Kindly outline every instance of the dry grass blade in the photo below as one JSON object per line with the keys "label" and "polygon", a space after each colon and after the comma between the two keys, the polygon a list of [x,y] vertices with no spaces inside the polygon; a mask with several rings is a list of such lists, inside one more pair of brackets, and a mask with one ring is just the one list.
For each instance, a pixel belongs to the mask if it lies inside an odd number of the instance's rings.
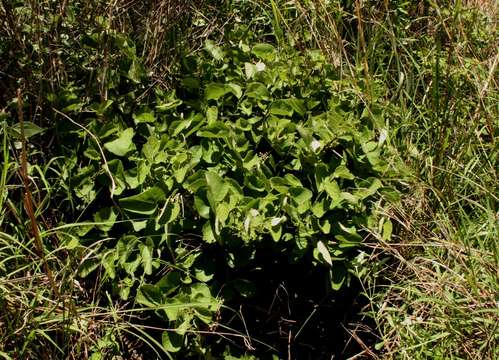
{"label": "dry grass blade", "polygon": [[32,196],[30,189],[30,181],[28,175],[27,161],[26,142],[24,127],[23,102],[20,88],[17,92],[18,114],[20,127],[22,148],[21,149],[21,176],[24,186],[24,204],[26,212],[29,216],[36,249],[43,262],[44,268],[55,298],[59,298],[59,292],[49,265],[45,257],[44,248],[39,229],[36,219]]}
{"label": "dry grass blade", "polygon": [[103,167],[109,177],[109,178],[111,182],[111,187],[110,191],[111,197],[112,198],[114,193],[116,189],[116,184],[113,175],[109,169],[108,164],[106,157],[99,140],[98,139],[94,134],[85,127],[72,119],[67,115],[54,108],[53,109],[54,111],[62,116],[71,122],[75,125],[84,130],[95,142],[98,147],[104,163]]}

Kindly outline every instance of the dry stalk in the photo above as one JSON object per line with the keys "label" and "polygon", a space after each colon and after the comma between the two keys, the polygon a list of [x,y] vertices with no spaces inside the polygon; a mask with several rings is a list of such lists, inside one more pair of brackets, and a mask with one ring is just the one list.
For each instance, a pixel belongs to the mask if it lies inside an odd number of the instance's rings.
{"label": "dry stalk", "polygon": [[24,195],[23,199],[25,210],[30,220],[32,233],[34,240],[36,250],[43,263],[43,266],[53,292],[53,294],[57,299],[59,296],[59,292],[50,268],[44,254],[43,245],[40,233],[35,214],[33,202],[32,194],[29,188],[29,182],[27,166],[27,160],[26,141],[24,127],[23,103],[20,88],[17,92],[18,110],[18,114],[20,126],[21,138],[21,176],[24,187]]}
{"label": "dry stalk", "polygon": [[54,108],[52,108],[54,111],[67,119],[72,123],[77,126],[84,130],[96,143],[98,147],[102,157],[104,163],[103,167],[110,179],[111,183],[111,187],[110,194],[111,192],[111,197],[112,199],[116,188],[116,184],[112,174],[110,170],[109,171],[108,163],[101,145],[97,137],[90,131],[85,127],[75,121],[69,117],[69,116],[62,112]]}

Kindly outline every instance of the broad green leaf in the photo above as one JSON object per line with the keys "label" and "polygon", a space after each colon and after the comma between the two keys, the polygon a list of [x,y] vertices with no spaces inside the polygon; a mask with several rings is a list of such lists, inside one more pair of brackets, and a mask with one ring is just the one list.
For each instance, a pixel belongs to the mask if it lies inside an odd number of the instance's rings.
{"label": "broad green leaf", "polygon": [[208,123],[209,124],[216,122],[218,118],[218,108],[214,106],[207,108],[207,110],[206,115]]}
{"label": "broad green leaf", "polygon": [[196,261],[192,269],[194,273],[194,276],[198,281],[205,282],[212,280],[215,275],[215,264],[213,258],[209,257],[204,257],[200,256]]}
{"label": "broad green leaf", "polygon": [[325,180],[323,183],[323,187],[326,192],[332,200],[339,203],[342,199],[341,194],[341,190],[337,182],[333,180]]}
{"label": "broad green leaf", "polygon": [[132,276],[135,274],[141,263],[141,256],[137,256],[129,261],[127,261],[121,264],[123,268],[126,272],[128,275]]}
{"label": "broad green leaf", "polygon": [[270,95],[269,91],[265,85],[259,82],[252,82],[246,87],[246,91],[245,95],[250,98],[253,98],[259,100],[268,100]]}
{"label": "broad green leaf", "polygon": [[355,192],[355,196],[359,197],[362,200],[374,195],[377,191],[379,189],[382,187],[382,182],[378,179],[374,179],[369,187],[370,188],[366,188],[360,189]]}
{"label": "broad green leaf", "polygon": [[86,277],[96,269],[99,267],[100,263],[97,258],[92,258],[85,260],[80,266],[78,269],[78,275],[84,278]]}
{"label": "broad green leaf", "polygon": [[227,194],[229,187],[227,184],[217,173],[210,171],[211,172],[206,172],[205,176],[209,191],[214,201],[219,202],[223,200]]}
{"label": "broad green leaf", "polygon": [[81,111],[83,108],[85,104],[82,102],[76,102],[66,106],[61,110],[64,112],[72,112]]}
{"label": "broad green leaf", "polygon": [[236,84],[232,83],[228,83],[226,86],[228,90],[228,92],[230,92],[239,99],[242,95],[242,90],[240,86]]}
{"label": "broad green leaf", "polygon": [[342,164],[337,167],[334,172],[333,175],[334,178],[343,178],[349,180],[353,180],[355,177],[346,166]]}
{"label": "broad green leaf", "polygon": [[105,148],[112,153],[118,156],[124,156],[128,153],[132,151],[136,148],[134,143],[133,143],[132,139],[134,135],[134,131],[132,128],[128,128],[122,132],[117,139],[106,143],[104,145]]}
{"label": "broad green leaf", "polygon": [[254,76],[257,72],[256,66],[254,64],[246,62],[244,65],[245,65],[245,74],[247,79],[250,79],[254,77]]}
{"label": "broad green leaf", "polygon": [[91,160],[99,161],[101,158],[101,153],[90,145],[84,152],[84,156],[85,156]]}
{"label": "broad green leaf", "polygon": [[345,268],[344,265],[336,263],[335,261],[335,266],[332,267],[330,272],[330,276],[331,284],[332,289],[336,291],[340,289],[345,281],[347,276],[347,273]]}
{"label": "broad green leaf", "polygon": [[190,301],[189,297],[184,294],[179,294],[172,298],[168,298],[163,301],[163,310],[169,321],[176,321],[181,318],[186,309],[190,308]]}
{"label": "broad green leaf", "polygon": [[156,162],[155,159],[158,154],[160,146],[160,142],[158,138],[156,136],[152,135],[147,139],[147,142],[143,145],[142,150],[142,152],[145,158],[149,163],[153,164]]}
{"label": "broad green leaf", "polygon": [[156,110],[160,111],[161,112],[165,112],[176,108],[181,105],[183,101],[177,98],[176,93],[175,91],[171,91],[165,98],[158,99],[158,103],[156,106]]}
{"label": "broad green leaf", "polygon": [[393,229],[393,225],[390,219],[386,219],[383,225],[382,234],[382,238],[385,240],[389,240],[391,237]]}
{"label": "broad green leaf", "polygon": [[181,317],[182,318],[175,322],[176,327],[175,329],[175,333],[181,336],[185,336],[186,332],[192,329],[193,324],[192,323],[195,317],[195,313],[191,311],[190,310],[190,309],[183,312]]}
{"label": "broad green leaf", "polygon": [[179,106],[183,103],[183,101],[179,99],[174,99],[172,100],[167,102],[163,102],[159,104],[155,107],[157,111],[164,112],[173,109],[177,108]]}
{"label": "broad green leaf", "polygon": [[[91,223],[83,223],[81,224],[80,224],[74,228],[75,233],[78,237],[82,237],[86,235],[88,232],[94,228],[94,225]],[[71,237],[71,242],[73,242],[74,237]],[[78,239],[76,237],[76,241],[79,243]]]}
{"label": "broad green leaf", "polygon": [[214,41],[210,40],[206,40],[204,45],[204,49],[216,60],[222,60],[224,57],[224,53],[221,48],[214,43]]}
{"label": "broad green leaf", "polygon": [[221,151],[220,153],[220,148],[215,142],[209,141],[202,141],[202,145],[201,143],[203,153],[202,154],[202,158],[205,162],[209,164],[217,163],[220,161]]}
{"label": "broad green leaf", "polygon": [[262,59],[263,60],[269,61],[271,62],[275,60],[276,56],[276,52],[275,48],[271,44],[265,43],[261,43],[254,46],[253,47],[251,51],[254,55]]}
{"label": "broad green leaf", "polygon": [[211,294],[210,288],[206,284],[202,283],[195,283],[189,287],[190,296],[194,303],[198,304],[194,307],[198,309],[200,308],[204,308],[211,311],[216,311],[219,305],[218,302]]}
{"label": "broad green leaf", "polygon": [[289,189],[289,194],[293,203],[295,204],[297,210],[301,215],[305,212],[310,209],[311,205],[310,206],[310,201],[312,197],[312,192],[306,188],[298,187],[293,187]]}
{"label": "broad green leaf", "polygon": [[169,127],[169,130],[172,136],[175,137],[179,135],[184,130],[189,128],[192,123],[192,119],[180,119],[182,120],[177,120],[172,122]]}
{"label": "broad green leaf", "polygon": [[156,307],[162,303],[162,294],[160,290],[157,286],[149,284],[143,284],[139,289],[135,298],[136,302],[142,305],[153,308]]}
{"label": "broad green leaf", "polygon": [[201,188],[206,187],[206,179],[205,175],[206,171],[202,170],[199,170],[193,174],[186,179],[183,184],[182,184],[185,189],[192,193],[197,193]]}
{"label": "broad green leaf", "polygon": [[293,111],[302,116],[305,115],[306,111],[306,108],[304,100],[293,98],[289,98],[291,99],[286,99],[285,102],[291,107]]}
{"label": "broad green leaf", "polygon": [[330,266],[332,266],[332,260],[329,251],[326,246],[322,241],[318,241],[317,244],[317,249],[323,260]]}
{"label": "broad green leaf", "polygon": [[203,282],[207,282],[213,279],[214,275],[213,273],[207,273],[205,269],[197,268],[195,268],[194,271],[194,277],[199,281]]}
{"label": "broad green leaf", "polygon": [[373,141],[369,141],[361,144],[363,150],[365,154],[372,152],[376,150],[378,146],[378,143]]}
{"label": "broad green leaf", "polygon": [[156,187],[152,187],[142,192],[142,193],[118,200],[125,211],[133,213],[145,215],[150,215],[154,213],[156,209],[159,201],[165,201],[165,193],[160,188]]}
{"label": "broad green leaf", "polygon": [[339,222],[337,227],[335,229],[336,236],[334,237],[340,242],[339,247],[354,247],[358,245],[362,241],[362,237],[358,234],[356,229],[354,226],[348,227]]}
{"label": "broad green leaf", "polygon": [[202,232],[203,236],[203,240],[208,243],[212,243],[216,242],[216,238],[211,225],[210,221],[208,221],[203,225]]}
{"label": "broad green leaf", "polygon": [[[113,100],[109,99],[107,100],[105,100],[99,103],[96,102],[90,105],[90,109],[95,112],[99,115],[103,115],[106,111],[114,102]],[[66,111],[70,111],[69,109],[65,109]],[[75,108],[73,111],[76,110]]]}
{"label": "broad green leaf", "polygon": [[101,124],[100,122],[94,123],[94,122],[88,125],[92,127],[97,126],[96,133],[95,135],[100,139],[105,139],[115,134],[118,134],[121,130],[114,121],[109,121]]}
{"label": "broad green leaf", "polygon": [[135,123],[135,124],[142,123],[152,123],[156,121],[156,116],[155,118],[154,112],[146,111],[143,112],[134,114],[132,116]]}
{"label": "broad green leaf", "polygon": [[104,267],[106,274],[110,279],[114,279],[116,276],[116,265],[117,255],[115,251],[112,250],[109,252],[104,256],[103,257],[101,262],[103,267]]}
{"label": "broad green leaf", "polygon": [[222,97],[230,91],[230,90],[226,85],[219,83],[212,83],[208,85],[207,85],[205,89],[205,96],[206,100],[217,100]]}
{"label": "broad green leaf", "polygon": [[285,175],[284,174],[284,178],[289,185],[291,186],[298,187],[302,187],[302,184],[300,180],[295,176],[289,173]]}
{"label": "broad green leaf", "polygon": [[180,206],[178,202],[174,200],[170,200],[164,205],[160,212],[158,223],[160,225],[168,224],[176,220],[180,213]]}
{"label": "broad green leaf", "polygon": [[181,335],[175,332],[171,331],[164,331],[162,334],[162,344],[165,351],[173,353],[180,351],[184,345],[184,337]]}
{"label": "broad green leaf", "polygon": [[222,97],[229,93],[231,93],[239,99],[242,95],[242,90],[240,86],[234,83],[223,84],[219,83],[212,83],[207,85],[205,89],[205,96],[206,100],[217,100]]}
{"label": "broad green leaf", "polygon": [[200,83],[198,78],[194,77],[186,77],[181,80],[181,82],[182,86],[188,89],[199,89],[200,87]]}
{"label": "broad green leaf", "polygon": [[327,211],[329,206],[329,202],[324,198],[315,202],[311,209],[313,214],[318,218],[321,218]]}
{"label": "broad green leaf", "polygon": [[276,242],[280,240],[282,236],[282,226],[281,224],[286,221],[286,217],[279,217],[277,218],[272,218],[269,229],[272,239]]}
{"label": "broad green leaf", "polygon": [[[43,132],[45,131],[45,129],[40,127],[37,125],[33,123],[28,121],[24,121],[23,123],[24,131],[25,138],[27,139],[33,136]],[[20,137],[21,136],[21,132],[20,123],[17,123],[8,128],[12,134],[16,137]]]}
{"label": "broad green leaf", "polygon": [[278,177],[272,177],[270,180],[271,187],[276,190],[280,193],[285,194],[287,193],[289,188],[289,184],[284,178]]}
{"label": "broad green leaf", "polygon": [[75,176],[71,180],[71,186],[79,198],[84,199],[88,203],[94,200],[96,195],[94,177],[96,173],[96,168],[92,165],[91,165],[80,168]]}
{"label": "broad green leaf", "polygon": [[196,133],[196,135],[200,137],[213,138],[223,138],[228,135],[228,128],[224,123],[220,121],[217,121],[205,126]]}
{"label": "broad green leaf", "polygon": [[317,224],[321,231],[325,234],[329,234],[331,231],[331,229],[332,227],[330,222],[329,219],[325,218],[326,219],[317,219]]}
{"label": "broad green leaf", "polygon": [[341,200],[345,200],[347,202],[352,205],[357,206],[359,202],[359,197],[354,194],[347,192],[341,192]]}
{"label": "broad green leaf", "polygon": [[[107,163],[108,169],[113,175],[113,179],[115,184],[114,195],[120,195],[127,187],[126,174],[125,176],[123,165],[120,159],[113,159]],[[112,185],[110,179],[105,178],[107,182],[108,181],[110,190]],[[103,167],[107,165],[103,164]]]}
{"label": "broad green leaf", "polygon": [[147,224],[147,220],[134,220],[132,221],[131,221],[134,231],[138,232],[146,228]]}
{"label": "broad green leaf", "polygon": [[143,268],[144,268],[144,273],[148,275],[152,275],[152,261],[153,263],[152,254],[152,247],[149,246],[145,244],[140,244],[139,247],[141,255]]}
{"label": "broad green leaf", "polygon": [[109,231],[113,226],[117,218],[117,212],[115,208],[111,207],[104,207],[94,214],[94,221],[102,224],[96,224],[96,227],[105,232]]}
{"label": "broad green leaf", "polygon": [[381,156],[381,152],[378,148],[377,150],[367,153],[366,156],[369,162],[373,167],[376,171],[382,171],[384,162],[382,161]]}
{"label": "broad green leaf", "polygon": [[177,183],[182,183],[187,173],[191,168],[191,164],[186,163],[181,165],[180,168],[176,169],[173,175]]}
{"label": "broad green leaf", "polygon": [[293,115],[293,108],[284,100],[277,100],[272,103],[272,104],[269,110],[270,114],[290,117]]}
{"label": "broad green leaf", "polygon": [[218,221],[222,224],[224,224],[227,219],[232,208],[230,204],[225,202],[222,202],[217,205],[215,212],[216,216],[216,221]]}
{"label": "broad green leaf", "polygon": [[324,164],[320,163],[316,165],[314,173],[315,181],[317,190],[320,192],[326,189],[324,189],[325,182],[326,182],[329,175],[329,171],[328,167]]}
{"label": "broad green leaf", "polygon": [[120,299],[124,301],[126,301],[128,300],[131,288],[132,287],[134,283],[132,279],[128,277],[123,280],[125,281],[120,282],[119,287],[119,291],[118,291]]}
{"label": "broad green leaf", "polygon": [[201,197],[196,195],[195,197],[194,195],[194,205],[197,211],[200,216],[206,219],[209,219],[210,212],[210,208]]}
{"label": "broad green leaf", "polygon": [[134,189],[143,184],[149,175],[151,168],[151,164],[146,164],[146,162],[142,160],[138,162],[137,166],[128,170],[124,172],[124,178],[126,183],[130,189]]}
{"label": "broad green leaf", "polygon": [[244,179],[244,183],[249,189],[254,190],[258,192],[262,192],[266,190],[266,181],[258,174],[251,172],[246,175]]}
{"label": "broad green leaf", "polygon": [[177,290],[180,285],[181,285],[182,281],[181,273],[177,271],[173,271],[169,272],[159,280],[156,284],[156,285],[160,290],[163,296],[167,296]]}
{"label": "broad green leaf", "polygon": [[128,72],[128,78],[134,82],[134,83],[138,84],[140,83],[142,79],[146,74],[144,67],[138,60],[133,60]]}

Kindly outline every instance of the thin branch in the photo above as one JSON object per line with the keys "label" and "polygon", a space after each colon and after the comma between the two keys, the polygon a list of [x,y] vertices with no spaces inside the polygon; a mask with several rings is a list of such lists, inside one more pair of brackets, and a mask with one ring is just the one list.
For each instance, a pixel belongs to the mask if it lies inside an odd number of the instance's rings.
{"label": "thin branch", "polygon": [[98,147],[104,162],[104,169],[108,175],[111,181],[111,197],[112,199],[116,188],[116,184],[112,174],[109,169],[107,160],[105,156],[104,152],[97,137],[85,127],[72,119],[69,116],[62,112],[54,108],[52,108],[55,112],[61,115],[77,126],[84,130],[96,143]]}

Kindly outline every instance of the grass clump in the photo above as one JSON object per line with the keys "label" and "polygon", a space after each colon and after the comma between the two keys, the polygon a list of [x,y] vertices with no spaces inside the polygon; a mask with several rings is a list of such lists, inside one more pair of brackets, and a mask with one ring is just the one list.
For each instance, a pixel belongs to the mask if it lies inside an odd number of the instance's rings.
{"label": "grass clump", "polygon": [[380,241],[376,249],[393,256],[395,263],[376,269],[386,273],[378,278],[382,291],[371,293],[373,309],[382,335],[378,346],[388,358],[477,358],[492,359],[497,357],[497,238],[499,229],[497,223],[497,120],[498,116],[497,51],[497,25],[493,20],[498,8],[489,7],[486,12],[463,2],[452,9],[443,4],[431,6],[428,10],[435,15],[423,20],[427,29],[417,30],[419,37],[409,44],[396,45],[402,50],[398,54],[403,82],[396,88],[400,90],[391,99],[398,103],[400,120],[392,140],[405,164],[411,169],[412,177],[402,183],[405,194],[401,203],[385,209],[401,229],[391,242]]}

